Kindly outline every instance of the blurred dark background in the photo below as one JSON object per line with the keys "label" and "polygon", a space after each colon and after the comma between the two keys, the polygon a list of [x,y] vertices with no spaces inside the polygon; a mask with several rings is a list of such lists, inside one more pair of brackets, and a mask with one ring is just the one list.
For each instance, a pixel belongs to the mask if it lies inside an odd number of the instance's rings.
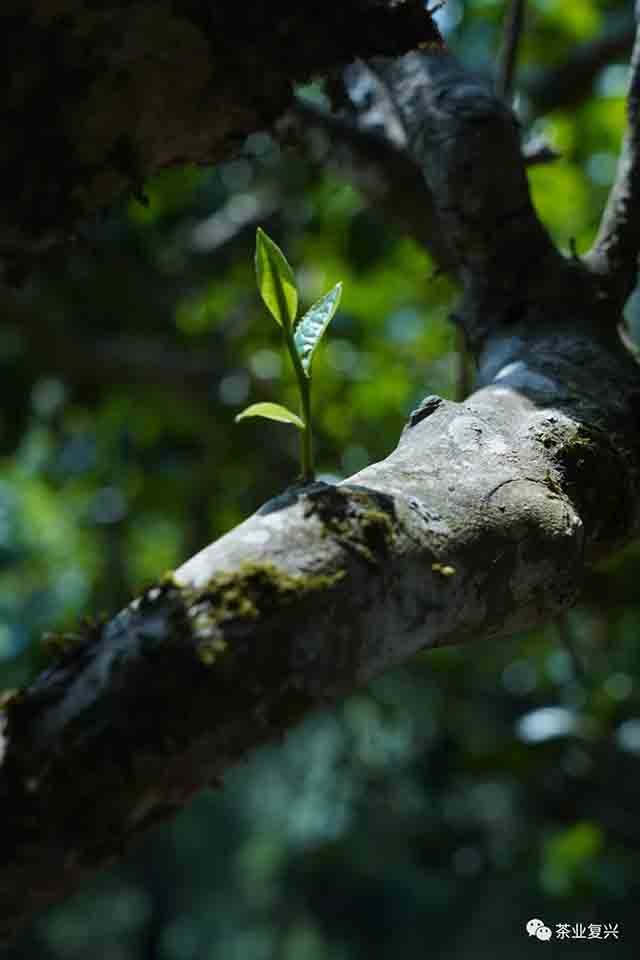
{"label": "blurred dark background", "polygon": [[[583,602],[565,621],[508,641],[426,653],[294,732],[282,746],[264,750],[229,776],[223,791],[204,794],[171,825],[153,833],[124,861],[63,905],[44,913],[2,956],[10,958],[141,960],[335,960],[533,956],[538,952],[635,957],[640,943],[640,743],[639,548],[632,548],[592,574]],[[169,170],[146,185],[147,205],[130,198],[86,229],[74,254],[38,274],[15,302],[4,301],[0,326],[0,687],[20,686],[46,663],[39,638],[45,630],[72,628],[79,616],[116,611],[150,581],[226,531],[295,478],[298,439],[288,427],[256,420],[234,425],[234,414],[249,402],[271,399],[296,406],[293,382],[273,323],[258,300],[253,274],[254,229],[260,224],[280,243],[294,266],[306,306],[339,279],[345,284],[342,305],[315,363],[315,426],[321,475],[341,479],[392,449],[409,410],[428,392],[455,398],[459,371],[455,333],[448,320],[456,290],[435,272],[428,256],[349,184],[350,152],[316,129],[296,148],[265,132],[250,135],[235,158],[215,168]],[[591,240],[613,175],[624,121],[625,57],[601,68],[587,98],[538,113],[532,95],[516,101],[526,136],[546,136],[562,157],[529,173],[536,204],[559,244],[585,250]],[[623,24],[632,4],[589,0],[531,0],[520,74],[523,90],[582,45]],[[452,46],[478,72],[495,60],[505,4],[493,0],[450,0],[438,17]],[[619,939],[542,945],[523,928],[532,916],[548,923],[618,924]],[[323,100],[321,82],[305,93]]]}

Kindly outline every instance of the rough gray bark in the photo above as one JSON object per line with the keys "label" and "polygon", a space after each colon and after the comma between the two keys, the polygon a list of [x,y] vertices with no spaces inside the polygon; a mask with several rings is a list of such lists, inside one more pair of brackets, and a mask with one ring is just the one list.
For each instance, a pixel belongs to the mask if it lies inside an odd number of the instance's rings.
{"label": "rough gray bark", "polygon": [[126,190],[140,191],[145,178],[159,169],[179,163],[211,164],[232,153],[252,130],[269,127],[291,101],[294,83],[344,65],[357,56],[403,53],[421,43],[439,42],[438,33],[420,0],[343,0],[338,4],[289,0],[140,0],[85,3],[80,0],[3,0],[0,14],[0,108],[3,136],[0,172],[0,260],[7,278],[16,282],[26,277],[41,258],[67,246],[82,223]]}
{"label": "rough gray bark", "polygon": [[640,375],[616,335],[621,305],[602,272],[557,252],[531,207],[516,126],[507,106],[469,77],[449,55],[412,55],[374,65],[413,159],[424,175],[435,221],[446,240],[464,293],[457,317],[478,363],[479,389],[462,404],[429,397],[413,415],[394,453],[338,486],[317,484],[288,491],[152,588],[106,625],[86,627],[53,667],[8,702],[0,751],[0,932],[8,937],[29,914],[77,887],[90,872],[119,856],[143,829],[171,814],[259,744],[282,734],[310,710],[334,700],[423,648],[500,636],[546,621],[574,603],[588,564],[636,537],[640,529]]}

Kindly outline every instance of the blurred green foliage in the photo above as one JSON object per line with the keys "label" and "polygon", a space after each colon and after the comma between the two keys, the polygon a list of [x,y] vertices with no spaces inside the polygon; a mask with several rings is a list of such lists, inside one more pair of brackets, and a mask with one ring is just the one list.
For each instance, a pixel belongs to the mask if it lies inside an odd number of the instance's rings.
{"label": "blurred green foliage", "polygon": [[[640,579],[640,552],[636,547],[608,564],[602,587],[562,625],[500,643],[426,653],[329,712],[315,715],[283,745],[265,750],[229,776],[223,791],[202,796],[170,826],[153,834],[123,863],[35,922],[4,955],[11,958],[161,960],[341,960],[406,957],[533,957],[540,944],[525,935],[524,923],[537,915],[548,923],[619,923],[620,942],[580,946],[592,956],[636,956],[640,938],[635,907],[640,896],[640,659],[637,584]],[[21,314],[5,316],[0,331],[3,406],[0,441],[0,681],[6,688],[24,683],[44,662],[38,639],[44,630],[72,629],[79,616],[116,610],[152,579],[234,525],[289,483],[296,470],[296,436],[274,424],[231,424],[247,398],[296,404],[293,384],[282,398],[282,355],[276,325],[266,323],[251,271],[255,226],[262,224],[287,251],[307,303],[341,278],[346,292],[329,340],[315,361],[323,397],[313,410],[320,475],[345,477],[393,448],[408,412],[428,392],[455,397],[458,359],[449,315],[455,290],[435,273],[428,257],[339,176],[351,161],[345,151],[316,131],[303,151],[290,150],[263,132],[249,136],[238,156],[212,170],[169,170],[145,186],[148,206],[131,199],[86,230],[76,254],[36,276],[21,298]],[[614,169],[623,123],[624,64],[604,69],[591,98],[576,110],[527,120],[526,97],[519,102],[527,131],[548,136],[563,156],[555,164],[530,170],[534,198],[558,244],[584,249],[592,238]],[[576,43],[595,36],[627,2],[531,0],[521,75],[561,63]],[[450,0],[441,14],[452,45],[471,67],[484,71],[495,56],[505,4],[494,0]],[[586,676],[581,681],[560,634],[570,634]]]}

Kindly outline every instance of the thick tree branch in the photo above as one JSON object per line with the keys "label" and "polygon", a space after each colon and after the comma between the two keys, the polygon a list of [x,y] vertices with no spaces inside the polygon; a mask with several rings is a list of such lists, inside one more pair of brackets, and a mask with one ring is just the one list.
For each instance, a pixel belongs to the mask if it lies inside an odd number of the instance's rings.
{"label": "thick tree branch", "polygon": [[125,190],[139,190],[145,177],[162,168],[177,163],[211,164],[234,152],[249,132],[269,127],[291,102],[294,83],[350,62],[355,56],[396,55],[426,42],[439,42],[438,32],[420,0],[345,0],[339,4],[301,4],[292,0],[219,0],[215,3],[194,3],[190,0],[139,0],[82,5],[73,0],[33,0],[27,13],[19,0],[6,0],[0,13],[0,112],[4,116],[2,157],[0,161],[0,252],[7,274],[16,279],[28,272],[32,261],[69,240],[79,225]]}
{"label": "thick tree branch", "polygon": [[[460,316],[468,341],[476,350],[497,318],[511,325],[528,315],[531,323],[542,304],[554,301],[571,288],[576,298],[586,294],[587,271],[575,262],[565,260],[555,248],[537,216],[531,202],[517,124],[510,109],[479,80],[467,76],[453,56],[444,52],[435,55],[409,54],[397,61],[376,61],[376,72],[385,97],[392,91],[394,120],[403,132],[410,156],[421,169],[434,204],[436,219],[453,253],[464,294]],[[383,105],[377,111],[374,93],[369,97],[369,112],[384,114]]]}
{"label": "thick tree branch", "polygon": [[637,30],[631,61],[631,71],[627,102],[627,126],[614,184],[611,190],[594,245],[585,259],[590,268],[597,274],[603,277],[608,293],[616,300],[621,309],[636,284],[638,265],[638,254],[640,250],[640,0],[636,4]]}
{"label": "thick tree branch", "polygon": [[471,332],[482,387],[461,405],[430,397],[415,411],[396,451],[337,487],[318,484],[290,490],[161,581],[105,626],[87,626],[50,670],[8,702],[0,752],[0,933],[8,937],[33,911],[75,889],[89,873],[118,856],[147,826],[171,815],[256,746],[282,734],[308,712],[334,700],[422,648],[501,636],[543,622],[574,603],[586,564],[620,547],[640,533],[640,375],[611,329],[611,302],[600,299],[588,270],[557,255],[530,206],[514,122],[505,106],[469,79],[449,57],[407,59],[381,66],[438,209],[458,252],[466,294],[460,309],[462,327]]}
{"label": "thick tree branch", "polygon": [[383,132],[367,127],[365,119],[355,114],[353,119],[332,114],[312,103],[298,99],[291,111],[293,117],[307,127],[317,126],[325,130],[340,144],[348,144],[356,162],[346,174],[370,201],[381,209],[388,218],[397,223],[419,243],[427,249],[441,272],[455,273],[458,265],[454,253],[447,244],[445,235],[438,220],[432,196],[418,166],[407,151],[406,146],[392,140]]}
{"label": "thick tree branch", "polygon": [[[447,98],[447,89],[461,80],[463,73],[455,58],[444,51],[438,54],[412,54],[395,61],[379,60],[351,65],[346,72],[345,85],[352,104],[350,116],[335,116],[307,102],[297,102],[293,112],[306,124],[318,124],[351,147],[361,166],[353,173],[364,192],[427,248],[441,270],[470,277],[468,258],[481,253],[484,262],[475,259],[471,273],[484,283],[500,278],[523,290],[523,271],[530,273],[532,261],[555,263],[554,277],[560,268],[560,259],[530,204],[525,168],[527,157],[523,155],[514,118],[508,108],[479,80],[466,78],[466,93],[472,85],[477,97],[465,96],[465,126],[470,122],[479,127],[488,121],[496,125],[496,139],[461,138],[455,129],[459,121],[456,97]],[[442,137],[457,145],[464,142],[464,151],[442,168],[424,154],[421,144],[421,119],[427,110]],[[447,177],[456,176],[450,187],[437,175],[440,168]],[[434,139],[433,149],[440,152],[441,144]],[[504,182],[494,175],[498,168],[504,176]],[[551,275],[548,270],[539,273],[548,281]],[[433,125],[427,130],[427,137],[432,137]],[[474,152],[474,141],[483,151]],[[475,223],[477,236],[470,236]]]}
{"label": "thick tree branch", "polygon": [[[458,258],[447,242],[447,236],[438,217],[433,197],[415,159],[410,155],[397,109],[392,104],[381,80],[368,65],[360,64],[347,70],[347,86],[353,92],[358,91],[358,99],[349,115],[337,115],[305,99],[298,98],[287,116],[307,128],[317,127],[325,131],[339,146],[348,145],[356,162],[348,170],[341,166],[339,175],[349,180],[379,209],[429,251],[440,272],[455,274],[459,266]],[[553,162],[559,155],[540,137],[523,145],[522,157],[526,166]]]}
{"label": "thick tree branch", "polygon": [[30,912],[78,887],[87,874],[119,855],[145,827],[174,813],[200,788],[217,780],[249,750],[283,733],[306,713],[344,694],[422,648],[499,636],[543,622],[574,602],[585,562],[621,545],[640,531],[640,449],[630,407],[639,379],[623,357],[574,331],[567,318],[567,330],[536,337],[524,327],[496,339],[485,353],[482,374],[490,383],[462,405],[432,399],[421,408],[394,454],[337,487],[318,485],[285,494],[160,583],[104,627],[86,629],[59,662],[8,705],[0,780],[0,912],[2,933],[7,937]]}

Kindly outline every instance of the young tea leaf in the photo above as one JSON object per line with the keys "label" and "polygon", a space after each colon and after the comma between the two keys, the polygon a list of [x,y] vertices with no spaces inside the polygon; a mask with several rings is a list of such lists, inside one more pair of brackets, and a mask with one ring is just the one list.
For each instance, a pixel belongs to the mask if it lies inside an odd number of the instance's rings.
{"label": "young tea leaf", "polygon": [[250,417],[261,417],[280,422],[289,423],[301,430],[305,430],[305,425],[302,419],[282,405],[269,402],[261,402],[250,405],[235,417],[235,422]]}
{"label": "young tea leaf", "polygon": [[295,346],[300,357],[305,374],[310,378],[310,371],[313,355],[322,337],[337,309],[340,301],[342,290],[342,283],[338,282],[330,291],[321,298],[306,312],[297,325],[294,335]]}
{"label": "young tea leaf", "polygon": [[291,329],[297,316],[298,296],[294,277],[290,266],[281,250],[262,229],[258,227],[256,237],[255,267],[258,289],[265,304],[279,325],[287,329]]}

